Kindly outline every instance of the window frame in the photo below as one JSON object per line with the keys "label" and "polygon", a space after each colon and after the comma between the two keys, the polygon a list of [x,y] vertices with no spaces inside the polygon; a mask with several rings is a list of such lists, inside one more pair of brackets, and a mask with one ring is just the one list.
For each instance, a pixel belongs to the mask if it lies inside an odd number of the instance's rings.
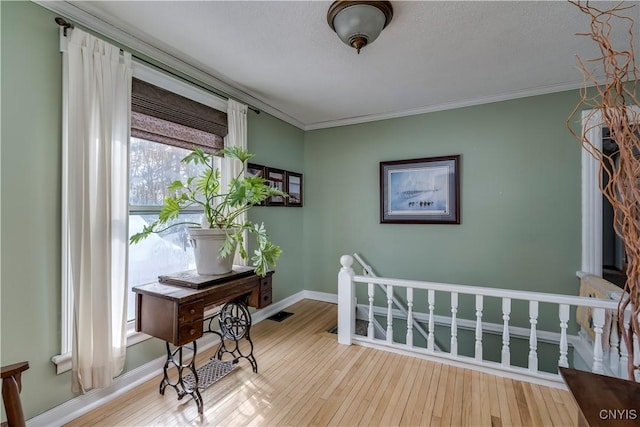
{"label": "window frame", "polygon": [[[601,175],[599,162],[583,148],[581,152],[581,186],[582,200],[581,204],[582,212],[582,237],[581,260],[581,271],[577,273],[579,277],[586,273],[602,277],[603,272],[602,259],[602,242],[603,237],[602,228],[603,224],[602,215],[602,195],[600,188]],[[582,134],[597,150],[602,150],[602,130],[605,124],[600,110],[584,110],[582,114]],[[640,106],[628,106],[629,110],[640,115]]]}
{"label": "window frame", "polygon": [[[133,77],[175,93],[218,110],[226,112],[228,103],[226,99],[197,87],[167,73],[154,68],[134,58],[132,61]],[[53,356],[51,360],[56,366],[56,373],[60,374],[71,370],[71,359],[73,328],[73,293],[68,278],[68,263],[64,259],[60,261],[62,266],[61,279],[61,334],[60,354]],[[127,322],[126,328],[127,338],[127,347],[143,341],[151,337],[145,334],[135,331],[135,320]],[[63,89],[63,103],[66,102],[66,96]],[[131,206],[129,206],[129,216],[133,211]]]}

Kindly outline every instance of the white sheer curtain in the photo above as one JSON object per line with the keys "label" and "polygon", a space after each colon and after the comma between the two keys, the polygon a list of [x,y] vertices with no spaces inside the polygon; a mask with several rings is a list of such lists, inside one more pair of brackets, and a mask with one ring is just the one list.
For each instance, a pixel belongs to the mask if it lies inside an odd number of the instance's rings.
{"label": "white sheer curtain", "polygon": [[63,254],[63,270],[73,292],[74,319],[72,353],[72,390],[84,392],[89,389],[107,387],[124,368],[126,343],[126,310],[128,231],[128,146],[132,72],[130,54],[78,29],[73,29],[67,38],[63,56]]}
{"label": "white sheer curtain", "polygon": [[[243,148],[247,148],[247,106],[229,98],[227,108],[228,134],[225,139],[225,147],[238,146]],[[238,160],[225,157],[222,160],[222,174],[225,183],[227,183],[241,171],[243,166]],[[242,265],[246,265],[246,261],[242,259],[237,252],[233,264]],[[238,218],[238,222],[244,222],[247,218],[246,212]],[[247,233],[245,230],[244,237],[244,243],[245,251],[247,248]]]}

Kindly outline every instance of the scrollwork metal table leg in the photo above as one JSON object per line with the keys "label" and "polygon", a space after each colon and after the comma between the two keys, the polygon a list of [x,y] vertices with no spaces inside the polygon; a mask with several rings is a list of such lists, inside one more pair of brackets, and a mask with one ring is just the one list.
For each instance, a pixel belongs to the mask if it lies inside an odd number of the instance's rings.
{"label": "scrollwork metal table leg", "polygon": [[[253,354],[253,343],[250,337],[251,317],[245,302],[241,300],[237,300],[224,305],[220,312],[219,317],[221,341],[218,349],[216,353],[216,358],[221,361],[225,354],[227,354],[234,358],[234,362],[241,358],[246,358],[250,363],[254,373],[258,372],[257,362]],[[249,352],[246,354],[240,349],[239,342],[242,338],[246,339],[249,345]],[[225,339],[231,341],[231,347],[226,346]]]}
{"label": "scrollwork metal table leg", "polygon": [[[183,346],[176,347],[172,352],[169,342],[166,342],[167,358],[163,371],[163,378],[160,384],[160,394],[163,395],[167,386],[171,386],[175,389],[180,401],[186,394],[191,395],[197,405],[199,414],[203,415],[203,401],[198,387],[199,383],[198,376],[195,365],[195,361],[197,353],[197,342],[193,340],[193,354],[189,363],[183,364]],[[178,378],[175,383],[171,383],[168,372],[172,365],[177,368]],[[190,373],[183,375],[183,369],[189,369]],[[176,355],[178,360],[176,362]]]}

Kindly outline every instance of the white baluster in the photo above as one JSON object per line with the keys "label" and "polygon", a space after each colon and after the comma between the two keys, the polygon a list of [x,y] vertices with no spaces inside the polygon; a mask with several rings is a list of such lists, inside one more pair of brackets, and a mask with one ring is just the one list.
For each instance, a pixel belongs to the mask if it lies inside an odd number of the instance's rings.
{"label": "white baluster", "polygon": [[368,285],[368,299],[369,305],[368,322],[367,335],[369,339],[374,339],[375,335],[374,326],[374,301],[375,289],[374,284],[370,283]]}
{"label": "white baluster", "polygon": [[528,360],[528,367],[529,371],[537,372],[538,368],[537,345],[537,333],[536,329],[538,314],[538,309],[539,305],[538,301],[529,301],[530,330],[530,335],[529,344],[530,348]]}
{"label": "white baluster", "polygon": [[452,315],[451,320],[451,337],[450,354],[453,356],[457,356],[458,347],[457,338],[457,319],[458,297],[458,293],[452,291],[451,296],[451,311]]}
{"label": "white baluster", "polygon": [[483,357],[482,340],[482,322],[483,300],[483,295],[476,295],[476,319],[475,342],[475,360],[482,361]]}
{"label": "white baluster", "polygon": [[612,372],[618,373],[620,360],[619,346],[620,340],[618,326],[618,319],[617,310],[611,310],[612,316],[611,327],[610,331],[609,352],[609,366]]}
{"label": "white baluster", "polygon": [[562,303],[559,307],[559,315],[561,332],[560,343],[560,356],[558,364],[561,367],[569,367],[567,356],[568,352],[567,327],[570,314],[570,306]]}
{"label": "white baluster", "polygon": [[[619,370],[620,378],[626,379],[630,379],[628,373],[628,358],[629,354],[627,345],[625,340],[623,338],[620,342],[620,353]],[[630,322],[630,313],[627,309],[624,314],[623,323],[623,327],[626,333],[629,334]]]}
{"label": "white baluster", "polygon": [[434,351],[434,319],[435,297],[435,290],[428,290],[429,319],[428,328],[428,334],[427,347],[429,351]]}
{"label": "white baluster", "polygon": [[393,343],[393,330],[392,326],[393,310],[393,285],[386,285],[387,297],[388,310],[387,315],[387,323],[386,340],[389,344]]}
{"label": "white baluster", "polygon": [[509,330],[509,322],[511,310],[511,300],[508,298],[502,298],[503,324],[502,344],[501,361],[502,366],[510,366],[510,350],[509,343],[510,345]]}
{"label": "white baluster", "polygon": [[407,326],[406,345],[412,347],[413,345],[413,288],[406,288],[407,306],[408,313],[407,316]]}
{"label": "white baluster", "polygon": [[344,255],[339,259],[342,267],[338,275],[338,340],[339,344],[352,345],[352,337],[355,331],[355,308],[356,306],[355,287],[353,279],[355,273],[351,267],[353,263],[353,258],[348,255]]}
{"label": "white baluster", "polygon": [[595,335],[594,340],[594,344],[593,355],[594,359],[593,363],[592,372],[600,374],[604,374],[603,365],[603,358],[602,337],[604,322],[604,309],[600,308],[593,308],[593,327]]}

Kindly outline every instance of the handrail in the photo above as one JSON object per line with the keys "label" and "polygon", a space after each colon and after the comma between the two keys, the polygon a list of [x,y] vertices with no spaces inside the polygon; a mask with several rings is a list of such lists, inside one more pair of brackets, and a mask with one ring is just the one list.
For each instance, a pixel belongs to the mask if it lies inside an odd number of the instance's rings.
{"label": "handrail", "polygon": [[[356,252],[353,255],[357,262],[362,266],[366,273],[369,273],[364,277],[372,277],[376,278],[378,277],[373,270],[371,266],[366,263]],[[408,311],[404,304],[394,296],[393,296],[392,300],[394,304],[403,314],[403,315],[408,316]],[[422,335],[425,340],[428,339],[428,334],[420,324],[416,322],[413,326]],[[384,290],[384,285],[377,283],[380,289]],[[416,321],[416,318],[412,315],[414,322]]]}
{"label": "handrail", "polygon": [[602,300],[594,298],[575,296],[568,296],[560,294],[545,293],[528,291],[518,291],[496,288],[433,282],[389,278],[383,277],[373,277],[358,275],[354,275],[353,279],[355,282],[397,286],[419,289],[462,293],[462,294],[477,295],[543,302],[558,304],[578,305],[611,310],[615,310],[618,306],[618,302],[611,300]]}

